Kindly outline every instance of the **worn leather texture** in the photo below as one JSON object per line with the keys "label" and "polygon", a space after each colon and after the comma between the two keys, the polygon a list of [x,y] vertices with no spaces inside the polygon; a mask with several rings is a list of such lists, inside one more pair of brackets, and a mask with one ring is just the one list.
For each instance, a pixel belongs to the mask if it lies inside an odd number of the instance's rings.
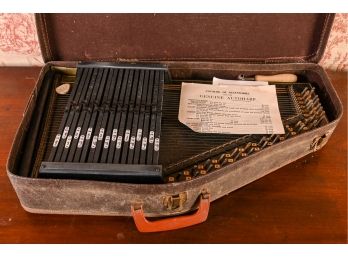
{"label": "worn leather texture", "polygon": [[[38,15],[37,19],[41,45],[46,61],[55,60],[46,64],[40,75],[36,86],[30,98],[11,150],[7,165],[8,175],[23,207],[30,212],[46,213],[103,215],[130,215],[131,205],[142,204],[146,216],[159,216],[183,213],[196,208],[199,195],[204,191],[209,192],[213,201],[269,173],[318,149],[311,149],[311,143],[318,137],[325,136],[321,147],[326,143],[342,115],[342,105],[324,70],[314,62],[319,60],[325,46],[333,16],[321,14],[305,15],[238,15],[239,19],[224,15],[118,15],[111,17],[106,15],[82,16],[65,15]],[[31,117],[37,101],[37,92],[41,89],[43,76],[51,65],[76,67],[74,60],[103,60],[116,61],[125,59],[166,63],[174,79],[210,79],[214,76],[222,78],[232,78],[241,73],[248,75],[259,74],[294,73],[305,77],[320,88],[330,121],[328,124],[272,146],[219,170],[193,180],[179,183],[151,185],[90,181],[27,178],[18,176],[18,164],[21,160],[21,153]],[[170,211],[163,204],[163,197],[177,194],[187,192],[187,200],[179,210]],[[258,20],[258,26],[252,28],[248,19]]]}
{"label": "worn leather texture", "polygon": [[[208,191],[211,195],[211,201],[215,200],[243,186],[264,176],[277,169],[314,151],[310,146],[317,137],[326,136],[321,147],[326,143],[342,115],[342,105],[324,70],[318,64],[242,64],[187,62],[166,62],[172,72],[173,79],[181,79],[193,77],[203,77],[208,79],[217,74],[221,77],[235,76],[242,71],[249,73],[269,74],[291,72],[301,75],[306,75],[309,81],[318,85],[323,93],[325,105],[329,110],[330,123],[322,127],[305,133],[263,150],[246,158],[207,175],[191,181],[169,184],[162,184],[156,185],[115,183],[107,182],[27,178],[15,175],[19,172],[16,167],[21,160],[20,154],[22,145],[34,107],[36,103],[37,90],[40,90],[42,76],[50,65],[61,65],[74,67],[77,63],[71,62],[53,62],[46,65],[30,100],[26,113],[17,133],[9,158],[7,167],[9,176],[23,207],[30,212],[45,213],[102,215],[130,215],[130,205],[142,204],[146,216],[159,216],[183,213],[195,208],[200,194],[204,191]],[[183,192],[187,192],[187,200],[181,209],[172,211],[165,208],[163,204],[163,197],[177,194]]]}
{"label": "worn leather texture", "polygon": [[335,15],[329,14],[111,14],[38,14],[36,19],[42,53],[45,61],[113,61],[117,60],[150,61],[168,61],[172,60],[191,61],[261,62],[318,62],[323,54],[333,20]]}

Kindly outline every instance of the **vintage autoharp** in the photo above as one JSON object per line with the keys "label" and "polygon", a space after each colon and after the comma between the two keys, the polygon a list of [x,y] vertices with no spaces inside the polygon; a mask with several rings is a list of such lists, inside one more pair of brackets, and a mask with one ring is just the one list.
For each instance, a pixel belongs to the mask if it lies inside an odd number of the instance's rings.
{"label": "vintage autoharp", "polygon": [[[169,72],[164,65],[141,65],[106,63],[83,63],[78,65],[76,74],[68,75],[53,68],[46,74],[47,92],[47,100],[42,128],[35,130],[40,139],[38,146],[31,159],[32,163],[23,163],[21,170],[30,172],[32,177],[100,180],[135,183],[168,183],[193,180],[261,151],[266,148],[328,123],[328,119],[316,91],[315,87],[309,83],[276,83],[276,90],[280,113],[286,134],[258,135],[208,134],[195,132],[179,122],[178,117],[181,85],[181,81],[171,81]],[[63,83],[70,83],[72,89],[66,94],[57,94],[55,88]]]}

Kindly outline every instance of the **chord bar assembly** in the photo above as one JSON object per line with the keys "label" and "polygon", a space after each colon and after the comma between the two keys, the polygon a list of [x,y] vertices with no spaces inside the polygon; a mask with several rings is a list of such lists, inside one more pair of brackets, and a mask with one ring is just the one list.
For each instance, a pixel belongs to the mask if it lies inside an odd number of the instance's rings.
{"label": "chord bar assembly", "polygon": [[[39,173],[42,177],[66,176],[76,174],[72,171],[67,173],[63,168],[59,169],[56,163],[80,163],[99,164],[103,163],[116,164],[123,164],[121,168],[114,166],[115,173],[110,173],[110,169],[104,174],[105,169],[94,169],[102,176],[110,176],[110,174],[118,174],[117,170],[125,170],[126,164],[139,165],[139,169],[146,173],[151,167],[144,169],[143,165],[152,165],[160,177],[162,168],[158,167],[163,96],[163,87],[166,70],[165,66],[159,65],[144,66],[138,65],[125,65],[85,63],[78,65],[75,81],[58,130],[53,143],[48,160],[42,163]],[[132,166],[132,171],[138,166]],[[88,176],[88,172],[82,174]]]}

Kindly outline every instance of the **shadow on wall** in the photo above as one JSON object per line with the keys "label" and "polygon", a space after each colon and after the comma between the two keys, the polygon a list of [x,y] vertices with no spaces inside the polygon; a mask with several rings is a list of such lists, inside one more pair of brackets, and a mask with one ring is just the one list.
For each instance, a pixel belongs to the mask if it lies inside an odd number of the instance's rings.
{"label": "shadow on wall", "polygon": [[[35,23],[34,14],[0,14],[0,66],[39,66],[43,65],[43,62],[39,45],[38,40]],[[348,70],[348,14],[337,14],[333,26],[325,52],[320,64],[327,69],[338,71]]]}

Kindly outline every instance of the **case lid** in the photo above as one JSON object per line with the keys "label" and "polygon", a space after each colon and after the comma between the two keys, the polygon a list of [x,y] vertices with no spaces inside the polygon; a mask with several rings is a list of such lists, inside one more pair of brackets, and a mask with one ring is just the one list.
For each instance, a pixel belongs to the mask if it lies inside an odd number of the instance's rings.
{"label": "case lid", "polygon": [[36,18],[41,48],[45,61],[137,61],[214,61],[260,63],[313,62],[318,62],[323,54],[334,18],[334,14],[37,14]]}

